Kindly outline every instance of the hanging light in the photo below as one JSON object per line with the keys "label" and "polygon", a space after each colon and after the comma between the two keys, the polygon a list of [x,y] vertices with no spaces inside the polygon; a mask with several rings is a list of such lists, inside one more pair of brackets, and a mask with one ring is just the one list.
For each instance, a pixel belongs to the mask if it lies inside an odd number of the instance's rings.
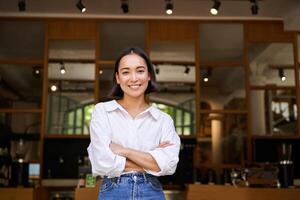
{"label": "hanging light", "polygon": [[258,13],[259,8],[258,5],[257,0],[250,0],[251,6],[251,11],[252,15],[257,15]]}
{"label": "hanging light", "polygon": [[33,72],[34,76],[38,78],[39,76],[40,78],[41,71],[41,67],[37,65],[38,66],[33,66]]}
{"label": "hanging light", "polygon": [[185,75],[188,75],[190,71],[190,68],[187,66],[186,65],[184,72]]}
{"label": "hanging light", "polygon": [[286,79],[286,77],[284,73],[284,69],[281,68],[278,70],[278,74],[282,82],[284,82]]}
{"label": "hanging light", "polygon": [[160,69],[157,65],[155,68],[155,73],[158,75],[160,73]]}
{"label": "hanging light", "polygon": [[204,82],[208,82],[210,77],[212,73],[212,72],[211,68],[205,68],[207,69],[203,69],[203,80]]}
{"label": "hanging light", "polygon": [[129,11],[129,4],[127,0],[121,0],[121,8],[124,14],[128,13]]}
{"label": "hanging light", "polygon": [[166,14],[171,15],[173,12],[173,2],[172,4],[171,0],[166,0],[166,4],[165,11],[166,9]]}
{"label": "hanging light", "polygon": [[26,11],[26,4],[25,0],[19,0],[18,5],[19,11]]}
{"label": "hanging light", "polygon": [[65,74],[66,73],[66,69],[64,64],[65,63],[61,62],[60,63],[61,68],[60,66],[60,72],[61,74]]}
{"label": "hanging light", "polygon": [[79,0],[77,4],[76,5],[76,6],[80,11],[82,13],[86,12],[86,8],[82,2],[82,0]]}
{"label": "hanging light", "polygon": [[213,0],[214,2],[212,8],[211,7],[210,11],[212,15],[217,15],[221,4],[222,3],[218,0]]}
{"label": "hanging light", "polygon": [[57,87],[54,83],[53,86],[52,84],[50,88],[52,92],[58,91],[57,90],[58,88]]}

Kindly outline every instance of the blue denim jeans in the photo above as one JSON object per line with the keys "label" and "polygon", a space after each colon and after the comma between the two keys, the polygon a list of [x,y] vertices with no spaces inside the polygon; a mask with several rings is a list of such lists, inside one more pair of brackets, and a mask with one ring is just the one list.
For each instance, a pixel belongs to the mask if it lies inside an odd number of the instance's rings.
{"label": "blue denim jeans", "polygon": [[166,200],[160,183],[156,177],[152,175],[144,173],[130,173],[128,174],[124,174],[119,177],[111,178],[104,177],[98,198],[98,200]]}

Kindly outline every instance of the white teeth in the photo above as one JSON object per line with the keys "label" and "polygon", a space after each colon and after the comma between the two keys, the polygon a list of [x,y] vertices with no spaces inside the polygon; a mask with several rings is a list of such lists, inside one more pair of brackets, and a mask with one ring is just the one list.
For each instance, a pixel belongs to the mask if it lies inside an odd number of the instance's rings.
{"label": "white teeth", "polygon": [[130,88],[136,89],[141,86],[139,85],[129,85]]}

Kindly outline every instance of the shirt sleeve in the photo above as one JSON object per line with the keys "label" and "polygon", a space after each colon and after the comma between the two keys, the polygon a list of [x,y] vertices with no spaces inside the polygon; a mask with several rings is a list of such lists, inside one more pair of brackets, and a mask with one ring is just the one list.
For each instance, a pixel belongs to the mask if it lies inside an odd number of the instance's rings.
{"label": "shirt sleeve", "polygon": [[92,168],[92,172],[94,176],[100,175],[101,176],[115,177],[120,175],[125,169],[126,158],[115,154],[110,150],[109,145],[111,141],[111,130],[106,111],[104,110],[103,105],[97,104],[94,110],[93,109],[92,117],[90,125],[90,143],[88,149],[87,149]]}
{"label": "shirt sleeve", "polygon": [[172,118],[168,116],[164,121],[164,125],[163,125],[161,142],[166,141],[170,141],[173,145],[163,148],[157,148],[153,150],[149,151],[149,152],[156,161],[161,171],[157,172],[152,171],[150,170],[146,170],[147,173],[157,176],[171,175],[175,173],[178,161],[179,161],[180,139],[175,129],[174,124]]}

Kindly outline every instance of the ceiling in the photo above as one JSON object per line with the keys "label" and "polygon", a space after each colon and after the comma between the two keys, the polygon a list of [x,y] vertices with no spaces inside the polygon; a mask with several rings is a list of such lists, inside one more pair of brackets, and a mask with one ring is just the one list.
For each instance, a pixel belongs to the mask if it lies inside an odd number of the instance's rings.
{"label": "ceiling", "polygon": [[212,5],[212,0],[172,0],[174,7],[172,16],[166,16],[164,9],[165,9],[165,4],[164,0],[129,0],[129,14],[123,14],[120,8],[120,0],[82,0],[87,9],[86,13],[82,14],[79,12],[75,5],[78,0],[26,0],[26,12],[18,12],[17,0],[14,1],[0,0],[0,16],[24,16],[53,17],[61,16],[68,17],[92,17],[99,18],[103,17],[114,18],[176,18],[206,18],[215,19],[222,18],[224,19],[229,18],[233,19],[250,18],[258,19],[261,18],[283,18],[290,12],[296,9],[300,2],[296,0],[262,0],[258,1],[259,7],[259,14],[256,16],[252,16],[250,10],[250,2],[247,0],[221,0],[221,5],[219,15],[215,17],[210,15],[209,10]]}
{"label": "ceiling", "polygon": [[[300,22],[298,15],[300,11],[299,7],[300,1],[292,0],[267,0],[259,1],[259,14],[256,16],[252,16],[250,10],[250,2],[247,0],[222,0],[219,16],[211,16],[208,11],[212,5],[212,0],[171,0],[174,4],[174,14],[168,17],[164,12],[165,3],[164,0],[129,0],[129,14],[123,14],[120,8],[120,0],[82,0],[87,8],[87,13],[81,14],[75,6],[78,0],[26,0],[27,4],[27,8],[26,12],[19,12],[17,6],[17,0],[13,1],[0,0],[0,16],[29,17],[64,17],[87,18],[111,18],[158,19],[208,19],[207,23],[201,25],[199,38],[201,43],[200,54],[201,60],[205,60],[209,61],[213,59],[223,60],[228,59],[241,59],[243,50],[243,30],[241,25],[237,24],[232,25],[219,23],[217,25],[208,22],[215,19],[222,20],[230,19],[235,20],[245,19],[258,20],[265,19],[284,20],[286,28],[291,24],[296,25]],[[1,24],[0,31],[0,57],[6,52],[17,57],[26,55],[26,57],[41,58],[40,52],[43,52],[43,39],[42,35],[36,34],[33,39],[31,32],[17,31],[23,29],[21,24],[11,25],[11,22],[7,24]],[[133,44],[140,47],[144,42],[144,24],[134,23],[132,25],[119,23],[116,27],[108,23],[103,25],[101,35],[106,38],[107,44],[103,46],[105,59],[112,60],[116,57],[116,52],[119,52],[118,47]],[[162,58],[171,58],[165,60],[172,60],[175,58],[181,61],[193,61],[195,57],[192,44],[168,44],[168,45],[157,43],[152,46],[150,54],[152,60],[162,60]],[[180,82],[194,82],[194,68],[188,75],[184,75],[185,66],[171,66],[167,65],[159,67],[161,71],[158,77],[159,82],[165,80],[172,82],[180,80]],[[92,44],[81,45],[75,44],[68,49],[74,49],[63,53],[71,57],[80,55],[85,57],[92,58],[88,55],[95,55],[89,51],[94,48]],[[210,81],[209,85],[222,82],[224,73],[220,71],[213,72],[217,78]],[[38,22],[33,22],[29,25],[26,25],[26,29],[39,34],[40,25],[37,26]],[[56,51],[50,52],[50,57],[57,57],[55,53],[61,54],[61,50],[60,50],[55,43],[49,45]],[[237,86],[239,85],[224,82],[223,87],[234,91],[234,88],[224,86],[233,85]],[[237,72],[231,71],[226,77],[236,76]],[[19,38],[20,40],[11,40],[8,38]],[[2,65],[1,70],[5,70]],[[119,38],[118,41],[113,38]],[[290,26],[294,28],[298,26]],[[119,41],[123,41],[122,45]]]}

